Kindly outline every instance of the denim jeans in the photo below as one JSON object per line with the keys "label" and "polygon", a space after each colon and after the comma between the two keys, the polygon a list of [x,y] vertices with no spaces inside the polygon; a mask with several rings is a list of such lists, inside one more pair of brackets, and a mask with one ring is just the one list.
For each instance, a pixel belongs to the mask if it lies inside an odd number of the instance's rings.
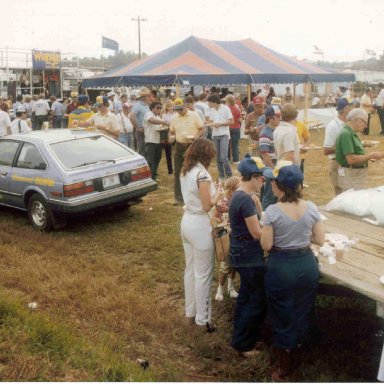
{"label": "denim jeans", "polygon": [[264,284],[265,267],[240,267],[235,269],[240,274],[240,284],[239,295],[236,302],[234,318],[234,330],[231,344],[233,348],[240,352],[245,352],[253,349],[257,341],[260,341],[261,332],[266,313],[266,304]]}
{"label": "denim jeans", "polygon": [[172,174],[173,173],[172,154],[172,143],[171,145],[168,141],[164,141],[161,145],[165,152],[167,165],[168,170],[168,174]]}
{"label": "denim jeans", "polygon": [[232,176],[232,172],[228,158],[228,153],[229,137],[225,135],[220,136],[213,136],[213,141],[216,147],[217,161],[217,166],[219,173],[219,178],[223,178]]}
{"label": "denim jeans", "polygon": [[310,328],[310,322],[312,318],[314,305],[318,287],[319,273],[318,266],[314,255],[310,249],[298,251],[271,251],[269,255],[265,280],[265,285],[269,314],[271,318],[275,347],[282,348],[290,350],[305,342],[309,336]]}
{"label": "denim jeans", "polygon": [[63,122],[62,124],[63,118],[63,116],[61,115],[55,115],[57,116],[53,116],[52,123],[52,127],[55,128],[63,128]]}
{"label": "denim jeans", "polygon": [[230,152],[231,150],[232,156],[232,161],[234,162],[238,162],[239,160],[239,147],[240,133],[240,129],[236,128],[232,128],[231,130],[230,128],[230,147],[228,151],[228,158],[231,159]]}
{"label": "denim jeans", "polygon": [[134,133],[120,133],[117,139],[120,142],[128,147],[132,149],[134,149],[133,134]]}

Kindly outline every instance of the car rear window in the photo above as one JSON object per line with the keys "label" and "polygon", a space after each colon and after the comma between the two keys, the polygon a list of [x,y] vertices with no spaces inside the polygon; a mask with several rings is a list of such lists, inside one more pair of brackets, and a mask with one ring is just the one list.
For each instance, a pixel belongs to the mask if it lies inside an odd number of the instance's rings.
{"label": "car rear window", "polygon": [[50,146],[52,150],[59,160],[64,166],[65,168],[70,169],[95,163],[114,160],[122,158],[132,157],[135,154],[122,145],[120,145],[103,136],[91,136],[93,137],[78,138],[68,141],[53,143]]}

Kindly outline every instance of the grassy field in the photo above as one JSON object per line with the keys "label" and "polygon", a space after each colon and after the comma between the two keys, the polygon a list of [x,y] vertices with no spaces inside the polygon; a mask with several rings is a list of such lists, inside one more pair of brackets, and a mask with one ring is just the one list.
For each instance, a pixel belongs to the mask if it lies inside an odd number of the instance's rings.
{"label": "grassy field", "polygon": [[[241,359],[228,345],[231,337],[234,302],[227,297],[222,303],[213,302],[213,317],[219,331],[210,335],[183,323],[183,274],[184,258],[179,233],[182,208],[173,206],[173,178],[166,173],[165,158],[161,162],[159,190],[144,199],[143,203],[123,212],[112,212],[71,219],[67,229],[47,234],[36,232],[29,224],[25,214],[6,208],[0,208],[0,378],[4,381],[260,381],[270,381],[271,369],[268,364],[268,350],[255,360]],[[375,303],[363,297],[355,296],[344,298],[318,295],[317,304],[317,322],[323,335],[305,355],[303,363],[292,379],[296,381],[348,382],[375,381],[383,338],[382,323],[375,315]],[[305,181],[310,187],[304,190],[307,198],[321,205],[330,200],[333,194],[327,178],[327,160],[320,150],[309,151],[306,161]],[[369,179],[372,186],[384,184],[382,168],[378,165],[371,165]],[[322,146],[323,132],[312,132],[312,142]],[[149,359],[149,368],[144,370],[135,362],[139,358]],[[38,302],[38,307],[34,311],[27,308],[29,302]],[[243,139],[241,146],[243,155],[248,144]],[[212,175],[217,176],[216,169],[211,166]],[[371,135],[371,139],[383,139],[379,136]],[[384,139],[379,148],[384,151]]]}

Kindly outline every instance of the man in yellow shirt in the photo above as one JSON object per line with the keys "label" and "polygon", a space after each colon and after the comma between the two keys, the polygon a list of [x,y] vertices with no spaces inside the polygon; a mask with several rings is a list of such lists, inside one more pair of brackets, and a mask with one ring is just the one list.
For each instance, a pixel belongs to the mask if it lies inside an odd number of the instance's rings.
{"label": "man in yellow shirt", "polygon": [[69,114],[68,121],[68,128],[75,128],[78,126],[80,126],[80,122],[84,122],[88,120],[89,118],[93,116],[94,113],[89,109],[88,110],[89,97],[86,95],[79,95],[78,98],[78,107]]}
{"label": "man in yellow shirt", "polygon": [[174,205],[182,205],[183,201],[180,183],[180,174],[184,158],[184,154],[195,138],[202,136],[204,132],[204,123],[198,115],[194,112],[189,110],[186,106],[183,99],[177,98],[174,102],[174,109],[178,114],[171,120],[169,133],[170,137],[170,142],[176,141],[174,152],[174,186],[175,200]]}

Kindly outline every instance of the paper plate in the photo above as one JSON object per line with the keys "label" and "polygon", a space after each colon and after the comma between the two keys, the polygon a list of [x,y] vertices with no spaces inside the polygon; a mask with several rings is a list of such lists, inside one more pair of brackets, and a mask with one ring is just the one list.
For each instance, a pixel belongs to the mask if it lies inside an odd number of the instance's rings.
{"label": "paper plate", "polygon": [[346,235],[334,233],[326,233],[325,236],[325,240],[330,242],[333,243],[337,243],[348,242],[349,240],[349,239]]}

